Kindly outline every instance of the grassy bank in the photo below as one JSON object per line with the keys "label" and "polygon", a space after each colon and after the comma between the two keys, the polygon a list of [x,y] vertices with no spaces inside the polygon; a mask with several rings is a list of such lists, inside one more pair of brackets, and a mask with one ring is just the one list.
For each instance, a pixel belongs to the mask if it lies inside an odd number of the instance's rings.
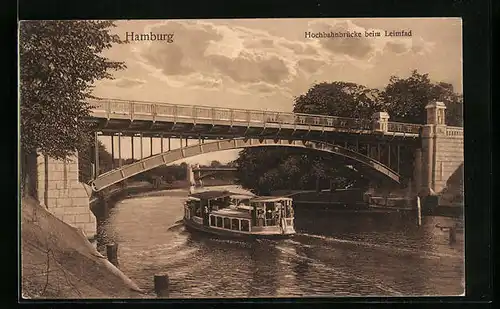
{"label": "grassy bank", "polygon": [[52,215],[35,200],[31,198],[23,198],[21,202],[21,260],[22,292],[23,298],[49,298],[53,299],[82,298],[140,298],[145,297],[144,293],[128,278],[96,250],[81,231],[66,224]]}

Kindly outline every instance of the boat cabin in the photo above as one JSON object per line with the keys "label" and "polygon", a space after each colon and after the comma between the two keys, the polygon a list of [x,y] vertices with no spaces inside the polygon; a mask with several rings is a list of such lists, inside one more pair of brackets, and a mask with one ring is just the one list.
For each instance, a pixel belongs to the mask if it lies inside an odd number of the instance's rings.
{"label": "boat cabin", "polygon": [[186,202],[185,211],[185,218],[190,219],[199,224],[208,225],[208,214],[213,211],[229,207],[231,204],[231,193],[227,191],[208,191],[206,192],[202,192],[191,194]]}
{"label": "boat cabin", "polygon": [[247,195],[236,194],[226,191],[208,191],[190,195],[185,205],[185,219],[186,219],[210,229],[222,231],[251,234],[292,234],[295,232],[293,226],[293,217],[292,198],[284,197],[258,197]]}
{"label": "boat cabin", "polygon": [[286,225],[293,226],[293,220],[294,214],[292,204],[292,198],[284,197],[258,197],[251,200],[250,203],[252,218],[252,225],[257,227],[276,226],[280,226],[280,220],[284,219]]}

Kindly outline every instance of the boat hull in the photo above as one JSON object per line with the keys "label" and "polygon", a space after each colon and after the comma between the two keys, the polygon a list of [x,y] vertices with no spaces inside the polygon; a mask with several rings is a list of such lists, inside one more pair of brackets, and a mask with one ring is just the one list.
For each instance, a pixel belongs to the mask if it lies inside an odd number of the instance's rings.
{"label": "boat hull", "polygon": [[184,218],[183,221],[186,228],[191,231],[200,232],[210,234],[227,238],[248,239],[284,239],[293,237],[294,233],[280,234],[266,234],[238,233],[230,231],[224,230],[215,229],[201,225],[192,221],[188,219]]}

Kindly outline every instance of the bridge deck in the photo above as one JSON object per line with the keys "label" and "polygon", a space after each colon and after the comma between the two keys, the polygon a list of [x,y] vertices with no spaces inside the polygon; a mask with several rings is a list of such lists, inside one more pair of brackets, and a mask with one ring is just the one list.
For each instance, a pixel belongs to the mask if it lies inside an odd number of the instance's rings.
{"label": "bridge deck", "polygon": [[[289,133],[300,131],[309,132],[313,131],[321,133],[334,132],[343,132],[363,134],[381,133],[373,131],[373,121],[369,119],[351,118],[320,115],[271,111],[263,111],[202,106],[194,106],[164,103],[110,99],[88,100],[92,107],[91,118],[105,120],[105,125],[102,126],[103,131],[134,131],[135,127],[147,122],[152,123],[147,129],[152,130],[163,131],[167,128],[172,130],[175,125],[191,125],[191,131],[196,126],[201,127],[206,134],[206,128],[212,128],[216,126],[225,126],[232,129],[242,129],[246,133],[251,129],[266,130],[285,131]],[[422,126],[417,124],[389,122],[387,131],[382,134],[394,136],[418,137]],[[114,128],[109,122],[121,123]],[[166,124],[172,124],[169,126],[161,126]]]}

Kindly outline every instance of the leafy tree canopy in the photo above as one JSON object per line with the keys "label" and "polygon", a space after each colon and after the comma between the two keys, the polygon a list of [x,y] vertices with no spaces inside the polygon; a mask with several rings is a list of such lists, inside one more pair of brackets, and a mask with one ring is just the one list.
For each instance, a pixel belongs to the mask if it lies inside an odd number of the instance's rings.
{"label": "leafy tree canopy", "polygon": [[337,116],[342,117],[365,118],[371,118],[373,111],[382,110],[383,107],[379,98],[379,91],[375,89],[370,89],[354,83],[339,82],[328,83],[324,82],[312,86],[307,93],[299,96],[295,98],[294,112]]}
{"label": "leafy tree canopy", "polygon": [[126,68],[122,62],[111,61],[100,54],[115,43],[122,43],[118,36],[109,34],[109,29],[114,26],[113,21],[25,21],[20,24],[19,44],[20,60],[20,90],[21,148],[26,153],[33,153],[37,151],[57,159],[62,159],[88,145],[90,126],[81,119],[89,115],[90,106],[84,101],[90,97],[94,82],[101,79],[113,79],[110,70],[120,70]]}
{"label": "leafy tree canopy", "polygon": [[428,74],[421,74],[414,70],[409,78],[401,78],[394,76],[391,77],[389,83],[381,94],[381,99],[384,101],[392,121],[400,121],[424,124],[426,121],[426,113],[425,106],[429,103],[435,101],[439,101],[444,102],[447,108],[446,115],[446,121],[448,125],[457,126],[462,126],[462,96],[454,92],[452,84],[441,82],[435,83],[431,82]]}

